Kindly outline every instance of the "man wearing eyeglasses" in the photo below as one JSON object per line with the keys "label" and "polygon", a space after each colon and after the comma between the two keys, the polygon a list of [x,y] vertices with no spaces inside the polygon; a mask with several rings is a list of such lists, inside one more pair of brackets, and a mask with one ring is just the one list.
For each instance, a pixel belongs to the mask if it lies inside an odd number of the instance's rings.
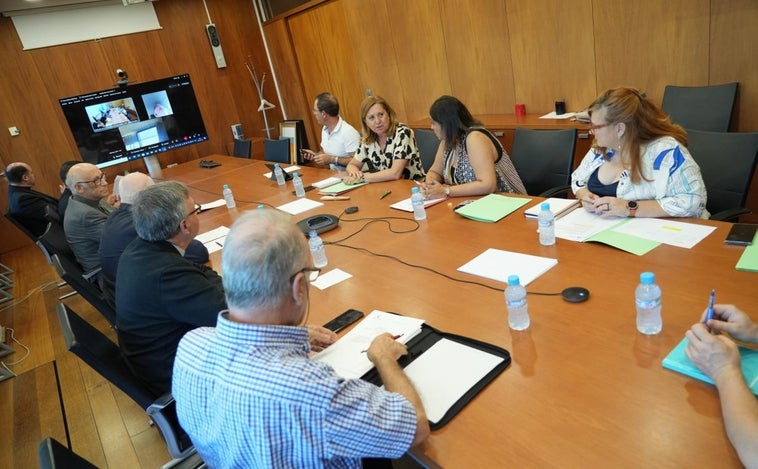
{"label": "man wearing eyeglasses", "polygon": [[15,162],[8,165],[5,169],[5,176],[9,184],[9,213],[30,232],[35,236],[43,235],[47,225],[46,213],[49,206],[53,213],[57,213],[58,201],[50,196],[32,189],[36,183],[36,178],[32,169],[28,164],[21,162]]}
{"label": "man wearing eyeglasses", "polygon": [[106,201],[109,193],[106,175],[94,165],[89,163],[79,163],[70,168],[66,177],[66,185],[71,191],[72,195],[65,212],[63,225],[67,240],[77,260],[85,271],[90,271],[100,266],[100,260],[98,252],[102,231],[109,214],[115,208]]}
{"label": "man wearing eyeglasses", "polygon": [[429,435],[429,424],[420,398],[396,360],[408,351],[388,334],[376,336],[366,353],[380,373],[385,389],[358,379],[343,380],[328,364],[309,359],[309,351],[319,351],[335,341],[335,334],[321,327],[307,326],[310,283],[320,272],[313,265],[306,240],[289,215],[271,210],[246,212],[236,221],[226,239],[222,257],[223,279],[229,310],[219,313],[216,328],[199,328],[187,333],[179,344],[175,361],[172,392],[177,404],[178,421],[188,433],[205,463],[214,468],[253,467],[361,467],[362,458],[399,458],[412,446],[421,442]]}
{"label": "man wearing eyeglasses", "polygon": [[188,331],[200,326],[214,326],[218,312],[226,307],[221,277],[209,267],[191,262],[184,255],[190,243],[199,232],[198,206],[190,195],[187,186],[177,181],[165,181],[142,189],[137,195],[132,206],[133,223],[138,236],[125,248],[119,260],[115,285],[117,318],[116,323],[120,347],[127,363],[135,374],[158,396],[170,391],[173,362],[179,340]]}

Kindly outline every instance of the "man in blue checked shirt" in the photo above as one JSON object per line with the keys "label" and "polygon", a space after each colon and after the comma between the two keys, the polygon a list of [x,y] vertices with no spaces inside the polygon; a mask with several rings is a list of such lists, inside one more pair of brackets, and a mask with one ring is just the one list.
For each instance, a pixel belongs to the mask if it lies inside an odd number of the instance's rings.
{"label": "man in blue checked shirt", "polygon": [[396,361],[408,350],[386,333],[374,339],[366,353],[382,377],[386,390],[361,380],[347,380],[338,376],[329,365],[308,358],[309,351],[322,349],[337,340],[335,334],[321,327],[304,325],[308,313],[310,281],[315,280],[320,269],[313,268],[306,240],[289,215],[273,210],[247,212],[236,221],[226,239],[222,259],[224,288],[229,309],[219,314],[216,328],[200,328],[187,333],[179,344],[173,371],[173,391],[180,423],[190,436],[203,460],[211,467],[361,467],[363,458],[399,458],[412,446],[421,442],[429,435],[429,424],[419,396]]}

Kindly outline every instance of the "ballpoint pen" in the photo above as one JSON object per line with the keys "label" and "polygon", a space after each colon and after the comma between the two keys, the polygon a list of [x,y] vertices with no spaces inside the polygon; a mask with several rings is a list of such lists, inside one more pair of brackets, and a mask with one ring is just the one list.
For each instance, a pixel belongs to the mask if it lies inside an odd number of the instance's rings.
{"label": "ballpoint pen", "polygon": [[712,289],[710,296],[709,302],[704,321],[706,328],[709,320],[713,319],[714,308],[715,298],[715,289]]}
{"label": "ballpoint pen", "polygon": [[391,190],[388,190],[380,196],[380,200],[385,198],[389,195],[391,194]]}

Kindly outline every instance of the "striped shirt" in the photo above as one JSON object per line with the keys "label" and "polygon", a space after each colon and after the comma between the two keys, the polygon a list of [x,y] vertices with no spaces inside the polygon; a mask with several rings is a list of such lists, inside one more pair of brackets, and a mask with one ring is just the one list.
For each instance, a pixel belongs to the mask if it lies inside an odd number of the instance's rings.
{"label": "striped shirt", "polygon": [[208,465],[215,468],[238,467],[328,467],[345,468],[360,467],[363,457],[398,458],[409,448],[416,430],[415,409],[403,395],[388,392],[362,380],[346,380],[338,376],[330,366],[307,358],[310,350],[307,327],[244,324],[230,321],[226,312],[219,315],[216,328],[200,328],[187,333],[179,344],[173,371],[173,391],[180,423],[190,436],[199,453]]}

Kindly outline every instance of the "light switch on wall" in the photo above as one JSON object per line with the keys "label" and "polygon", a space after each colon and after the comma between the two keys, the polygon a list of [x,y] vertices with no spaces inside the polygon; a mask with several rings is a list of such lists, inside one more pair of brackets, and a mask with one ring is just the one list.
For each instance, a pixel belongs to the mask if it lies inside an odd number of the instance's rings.
{"label": "light switch on wall", "polygon": [[19,129],[17,127],[13,126],[14,127],[9,127],[8,129],[11,136],[18,136],[20,133]]}

